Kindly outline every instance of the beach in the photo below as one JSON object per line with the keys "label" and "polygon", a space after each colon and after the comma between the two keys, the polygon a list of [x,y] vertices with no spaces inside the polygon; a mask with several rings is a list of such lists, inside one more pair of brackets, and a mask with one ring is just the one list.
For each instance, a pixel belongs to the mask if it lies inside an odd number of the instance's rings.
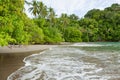
{"label": "beach", "polygon": [[31,45],[21,46],[15,45],[17,46],[11,46],[7,47],[9,46],[1,47],[0,48],[0,79],[3,80],[7,80],[7,78],[10,74],[18,69],[23,66],[24,66],[24,64],[23,59],[27,56],[31,55],[32,54],[36,54],[41,52],[47,49],[58,46],[56,45]]}

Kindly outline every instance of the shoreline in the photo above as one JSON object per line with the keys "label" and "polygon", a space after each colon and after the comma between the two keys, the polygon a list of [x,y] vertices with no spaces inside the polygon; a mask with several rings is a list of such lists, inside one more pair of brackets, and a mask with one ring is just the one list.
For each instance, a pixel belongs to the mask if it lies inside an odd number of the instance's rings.
{"label": "shoreline", "polygon": [[14,47],[10,48],[6,46],[4,47],[0,47],[0,76],[1,80],[7,80],[7,77],[12,73],[17,70],[21,67],[25,65],[23,61],[24,58],[30,55],[39,53],[50,48],[58,46],[56,45],[27,45],[29,46]]}
{"label": "shoreline", "polygon": [[54,47],[58,46],[56,45],[27,45],[23,46],[25,45],[20,46],[18,45],[14,45],[16,46],[8,47],[9,46],[0,47],[0,54],[6,53],[10,54],[11,53],[30,53],[39,52],[39,51],[48,49]]}

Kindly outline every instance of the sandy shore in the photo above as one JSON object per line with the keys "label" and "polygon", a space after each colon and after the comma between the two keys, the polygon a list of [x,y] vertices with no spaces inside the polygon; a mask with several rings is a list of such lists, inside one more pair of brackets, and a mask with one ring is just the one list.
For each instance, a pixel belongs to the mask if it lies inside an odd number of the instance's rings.
{"label": "sandy shore", "polygon": [[58,45],[31,45],[27,46],[13,46],[12,48],[6,47],[0,47],[0,80],[7,80],[7,77],[12,73],[21,67],[24,66],[23,60],[25,57],[35,53],[39,53],[44,50],[48,49],[52,47],[56,47]]}
{"label": "sandy shore", "polygon": [[58,45],[31,45],[27,46],[29,45],[24,46],[20,46],[16,45],[17,46],[10,46],[0,47],[0,53],[20,53],[33,52],[31,53],[36,52],[43,50],[53,47],[56,47]]}

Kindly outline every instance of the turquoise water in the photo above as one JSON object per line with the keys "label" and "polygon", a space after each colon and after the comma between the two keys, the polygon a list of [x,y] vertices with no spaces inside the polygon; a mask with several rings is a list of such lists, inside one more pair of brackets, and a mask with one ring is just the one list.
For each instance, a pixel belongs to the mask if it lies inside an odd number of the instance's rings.
{"label": "turquoise water", "polygon": [[88,46],[84,46],[84,44],[83,43],[76,43],[79,44],[83,44],[82,46],[74,46],[77,48],[83,49],[87,51],[109,51],[109,52],[113,51],[120,52],[120,42],[95,42],[97,43],[93,42],[95,43],[88,43],[87,42]]}
{"label": "turquoise water", "polygon": [[53,48],[52,48],[41,53],[37,53],[24,58],[25,66],[21,67],[21,68],[14,72],[9,76],[7,80],[120,80],[120,43],[118,42],[111,42],[107,43],[105,42],[99,43],[101,42],[97,42],[95,43],[76,43],[69,45],[63,45]]}

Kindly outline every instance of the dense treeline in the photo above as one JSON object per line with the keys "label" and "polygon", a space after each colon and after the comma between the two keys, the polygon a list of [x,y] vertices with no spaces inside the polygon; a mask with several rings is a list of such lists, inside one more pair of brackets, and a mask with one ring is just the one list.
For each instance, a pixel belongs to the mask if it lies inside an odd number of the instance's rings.
{"label": "dense treeline", "polygon": [[[120,5],[118,4],[114,4],[110,7],[108,7],[103,10],[95,9],[88,11],[88,13],[82,19],[78,19],[80,18],[74,14],[68,15],[64,13],[59,17],[57,17],[52,7],[49,8],[44,4],[42,2],[38,2],[35,0],[31,1],[33,2],[29,2],[22,0],[16,0],[18,1],[12,0],[0,0],[0,45],[2,46],[10,44],[52,44],[62,42],[79,42],[103,41],[120,41]],[[29,5],[31,5],[30,6],[29,10],[34,17],[33,19],[28,18],[24,11],[24,5],[25,3]]]}
{"label": "dense treeline", "polygon": [[95,19],[93,20],[97,21],[98,26],[98,30],[97,39],[99,41],[120,41],[120,34],[119,36],[120,32],[120,5],[118,4],[114,4],[110,7],[108,7],[103,10],[95,9],[91,10],[85,15],[85,19]]}

